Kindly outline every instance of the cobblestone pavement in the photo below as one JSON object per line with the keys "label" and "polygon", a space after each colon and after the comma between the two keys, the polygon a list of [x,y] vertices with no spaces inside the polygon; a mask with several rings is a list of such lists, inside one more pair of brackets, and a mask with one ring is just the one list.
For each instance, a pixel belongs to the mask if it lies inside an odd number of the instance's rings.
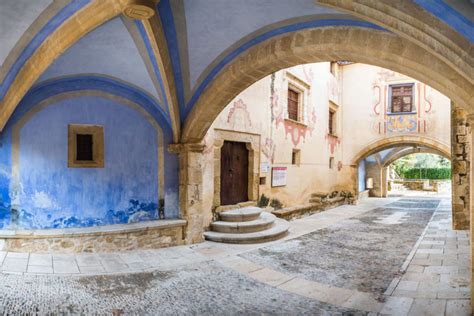
{"label": "cobblestone pavement", "polygon": [[30,314],[108,314],[113,313],[157,315],[183,315],[187,314],[210,315],[228,315],[243,314],[258,315],[265,314],[286,315],[293,314],[320,315],[350,313],[361,314],[347,309],[336,307],[278,289],[259,282],[213,262],[201,262],[198,266],[188,265],[175,269],[125,275],[84,277],[32,276],[24,276],[19,284],[18,276],[10,275],[0,275],[0,313],[10,314],[20,312]]}
{"label": "cobblestone pavement", "polygon": [[469,255],[469,238],[466,231],[451,231],[450,200],[431,197],[427,198],[408,197],[366,200],[355,206],[344,206],[292,221],[289,235],[283,240],[254,245],[230,245],[208,242],[195,245],[155,250],[102,254],[57,255],[0,252],[0,314],[154,314],[212,314],[227,315],[244,314],[325,315],[352,314],[439,315],[469,315],[470,268]]}
{"label": "cobblestone pavement", "polygon": [[401,199],[401,200],[348,219],[341,221],[334,225],[273,246],[266,247],[241,255],[248,260],[290,275],[339,287],[372,293],[383,298],[383,294],[393,279],[399,272],[400,268],[426,226],[439,203],[439,200],[415,200]]}

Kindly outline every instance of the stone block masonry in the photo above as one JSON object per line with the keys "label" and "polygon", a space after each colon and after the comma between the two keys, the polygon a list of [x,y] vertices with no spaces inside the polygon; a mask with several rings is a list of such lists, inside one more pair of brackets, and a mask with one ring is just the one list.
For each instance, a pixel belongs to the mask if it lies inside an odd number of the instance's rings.
{"label": "stone block masonry", "polygon": [[451,116],[451,129],[452,165],[452,197],[453,229],[460,230],[464,230],[469,229],[470,219],[470,203],[469,198],[470,190],[469,186],[470,160],[470,145],[469,141],[471,133],[466,111],[452,103]]}
{"label": "stone block masonry", "polygon": [[133,223],[134,224],[113,225],[98,227],[60,229],[44,230],[12,231],[0,231],[0,240],[4,239],[4,245],[0,250],[15,252],[66,253],[97,252],[104,252],[125,251],[139,249],[156,249],[160,248],[181,245],[185,243],[183,237],[186,220],[164,220]]}

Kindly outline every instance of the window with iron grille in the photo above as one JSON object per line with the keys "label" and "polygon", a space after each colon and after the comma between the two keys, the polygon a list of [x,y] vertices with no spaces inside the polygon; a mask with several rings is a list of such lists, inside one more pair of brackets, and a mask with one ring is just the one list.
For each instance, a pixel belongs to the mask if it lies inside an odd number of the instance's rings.
{"label": "window with iron grille", "polygon": [[408,84],[404,85],[390,85],[390,109],[391,113],[408,113],[413,112],[414,108],[413,107],[413,90],[414,84]]}

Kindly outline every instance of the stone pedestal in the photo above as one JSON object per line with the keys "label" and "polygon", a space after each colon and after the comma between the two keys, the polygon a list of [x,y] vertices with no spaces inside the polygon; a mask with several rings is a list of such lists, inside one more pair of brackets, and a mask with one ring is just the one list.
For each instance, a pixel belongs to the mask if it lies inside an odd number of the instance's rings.
{"label": "stone pedestal", "polygon": [[451,116],[451,138],[452,174],[452,215],[453,229],[460,230],[469,229],[470,217],[470,175],[470,140],[471,136],[467,114],[464,110],[453,104],[452,103]]}
{"label": "stone pedestal", "polygon": [[203,241],[203,229],[204,225],[203,218],[203,182],[202,165],[204,145],[199,143],[192,143],[188,144],[173,144],[168,148],[171,152],[179,154],[179,188],[180,210],[181,218],[187,221],[184,234],[185,243],[190,244]]}

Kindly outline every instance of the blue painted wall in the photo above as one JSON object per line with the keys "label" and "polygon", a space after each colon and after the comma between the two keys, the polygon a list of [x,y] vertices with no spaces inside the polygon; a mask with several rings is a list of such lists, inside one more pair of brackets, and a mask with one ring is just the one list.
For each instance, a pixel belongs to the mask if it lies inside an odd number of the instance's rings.
{"label": "blue painted wall", "polygon": [[[82,227],[134,222],[178,217],[178,166],[177,157],[166,152],[168,139],[165,131],[164,171],[165,175],[164,200],[158,201],[158,159],[157,132],[144,115],[136,110],[112,100],[96,96],[83,96],[63,100],[53,103],[30,118],[21,129],[19,135],[19,150],[20,190],[12,190],[12,128],[24,114],[32,105],[22,104],[1,135],[0,144],[0,229],[35,229],[73,227]],[[105,168],[67,168],[68,124],[95,124],[104,126],[105,152]]]}
{"label": "blue painted wall", "polygon": [[366,189],[365,183],[366,177],[366,168],[365,161],[364,159],[360,161],[358,167],[358,189],[360,193]]}

